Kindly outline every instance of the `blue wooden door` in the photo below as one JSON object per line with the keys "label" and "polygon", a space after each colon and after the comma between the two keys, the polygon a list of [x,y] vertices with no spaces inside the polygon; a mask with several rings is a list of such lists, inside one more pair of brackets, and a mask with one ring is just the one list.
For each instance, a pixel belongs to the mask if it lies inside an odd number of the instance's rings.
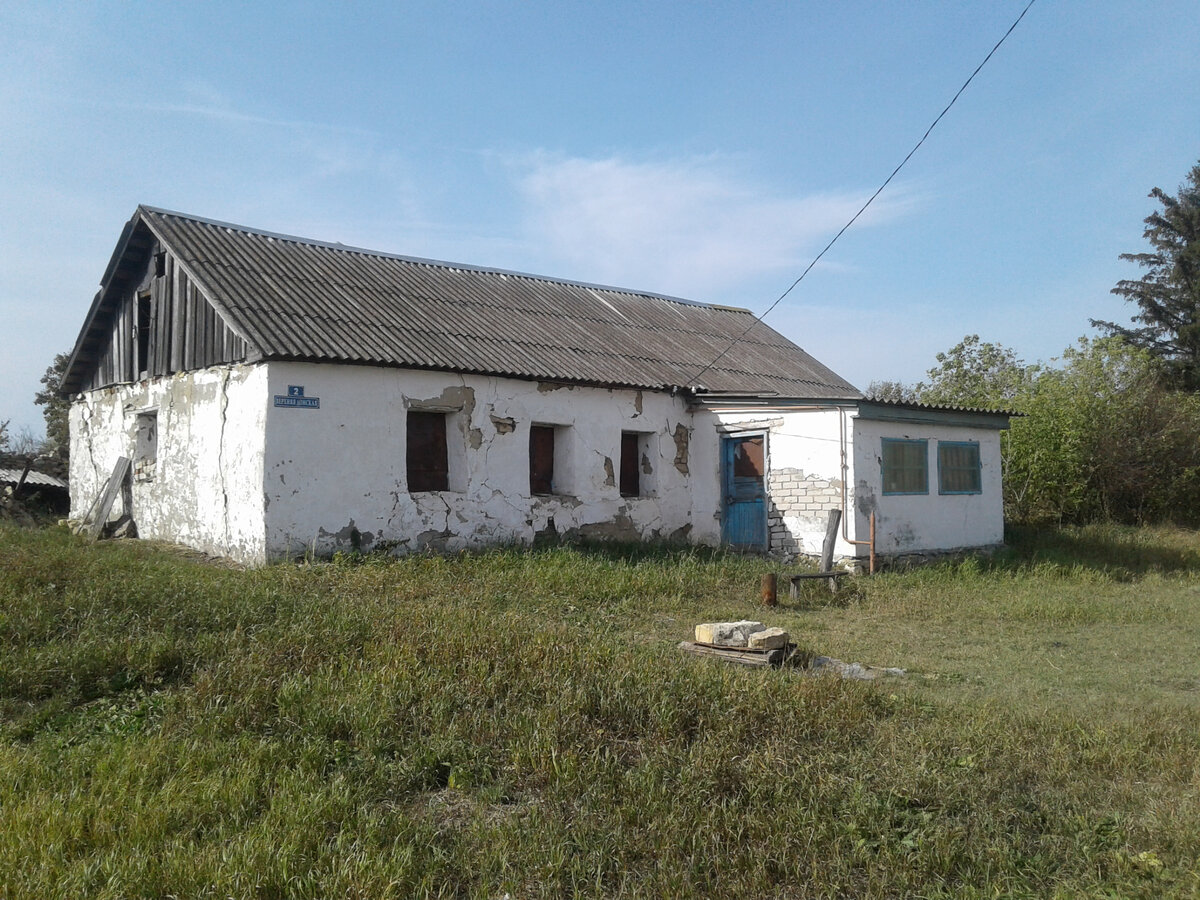
{"label": "blue wooden door", "polygon": [[747,437],[726,437],[722,439],[722,470],[723,494],[722,540],[727,544],[741,549],[767,550],[764,437],[759,435]]}

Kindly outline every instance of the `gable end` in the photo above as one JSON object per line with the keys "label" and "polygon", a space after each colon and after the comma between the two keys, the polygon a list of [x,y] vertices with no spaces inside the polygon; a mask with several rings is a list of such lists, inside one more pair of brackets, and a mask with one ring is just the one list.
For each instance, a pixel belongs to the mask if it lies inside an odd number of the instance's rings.
{"label": "gable end", "polygon": [[226,363],[245,361],[250,354],[247,342],[232,328],[188,270],[140,218],[140,210],[126,226],[74,348],[60,391],[65,395]]}

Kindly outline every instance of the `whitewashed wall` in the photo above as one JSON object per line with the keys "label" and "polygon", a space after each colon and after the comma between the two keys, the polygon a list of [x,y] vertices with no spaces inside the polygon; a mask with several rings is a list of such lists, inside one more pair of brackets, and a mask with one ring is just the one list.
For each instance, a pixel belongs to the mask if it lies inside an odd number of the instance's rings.
{"label": "whitewashed wall", "polygon": [[[1004,530],[1000,438],[999,431],[989,428],[875,421],[859,418],[854,422],[855,510],[860,532],[865,535],[869,513],[875,509],[877,553],[893,554],[990,546],[1002,543]],[[922,495],[884,495],[882,490],[881,447],[884,438],[925,439],[928,443],[929,492]],[[937,443],[943,441],[978,441],[980,449],[982,491],[978,494],[938,494]]]}
{"label": "whitewashed wall", "polygon": [[[841,411],[835,408],[760,408],[751,410],[717,409],[696,411],[696,445],[713,444],[711,468],[707,478],[715,488],[710,494],[696,483],[697,508],[696,521],[713,522],[710,538],[720,540],[720,487],[719,442],[721,435],[760,432],[766,434],[767,506],[770,551],[785,554],[820,555],[831,509],[841,509],[843,484]],[[842,537],[843,531],[855,539],[852,520],[841,530],[834,552],[837,557],[857,555],[858,551]],[[846,428],[847,461],[852,460],[852,429]],[[699,506],[702,501],[713,511],[705,515]],[[848,503],[853,504],[853,492],[848,492]]]}
{"label": "whitewashed wall", "polygon": [[[370,367],[272,362],[269,366],[264,474],[267,554],[272,558],[349,549],[355,540],[364,549],[389,545],[402,552],[429,548],[449,551],[508,541],[528,543],[552,527],[559,535],[629,539],[694,537],[691,484],[712,476],[693,477],[691,417],[681,399],[662,393],[561,386],[503,378]],[[451,491],[409,494],[407,487],[406,422],[409,407],[447,410]],[[562,425],[555,470],[560,496],[529,496],[529,425]],[[623,499],[619,493],[620,437],[623,430],[651,433],[650,474],[642,476],[650,496]],[[290,386],[302,388],[306,399],[318,399],[320,408],[276,407],[272,398],[288,396]]]}
{"label": "whitewashed wall", "polygon": [[[173,541],[250,564],[265,560],[262,453],[266,412],[266,369],[262,366],[224,366],[91,391],[73,402],[70,411],[70,474],[72,517],[82,517],[104,487],[120,455],[135,459],[135,471],[129,493],[139,536]],[[137,460],[138,413],[157,411],[157,444],[153,460]],[[124,512],[124,499],[118,499],[112,518]]]}
{"label": "whitewashed wall", "polygon": [[[121,455],[136,458],[138,413],[156,409],[158,436],[154,460],[138,464],[129,495],[140,536],[174,541],[251,564],[342,549],[455,550],[506,542],[531,543],[539,534],[586,538],[669,539],[716,545],[721,535],[720,439],[725,433],[766,433],[769,540],[773,552],[817,555],[821,548],[829,510],[843,505],[843,446],[852,467],[846,491],[850,514],[835,550],[837,556],[864,556],[868,551],[841,538],[867,539],[869,512],[877,514],[877,551],[886,554],[993,545],[1003,540],[999,434],[995,429],[869,421],[837,408],[691,409],[681,398],[664,393],[563,386],[503,378],[356,366],[273,363],[222,367],[89,392],[71,408],[72,516],[86,513]],[[407,413],[411,407],[447,412],[451,491],[408,493],[406,469]],[[883,496],[879,458],[882,437],[923,438],[929,442],[930,493],[916,496]],[[983,490],[977,496],[937,494],[937,440],[979,441]],[[559,426],[555,496],[529,496],[529,429],[532,424]],[[619,492],[621,431],[648,434],[642,497],[622,498]],[[297,386],[316,408],[274,404]]]}

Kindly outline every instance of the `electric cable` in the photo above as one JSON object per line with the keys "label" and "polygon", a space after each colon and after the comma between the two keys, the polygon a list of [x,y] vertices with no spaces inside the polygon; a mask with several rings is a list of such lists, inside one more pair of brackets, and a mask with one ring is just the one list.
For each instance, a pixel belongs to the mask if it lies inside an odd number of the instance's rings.
{"label": "electric cable", "polygon": [[926,130],[920,139],[864,204],[834,236],[783,293],[761,314],[754,316],[753,322],[727,345],[716,357],[687,380],[693,384],[719,361],[794,290],[826,253],[866,210],[901,170],[924,143],[933,130],[954,105],[961,95],[1018,25],[1036,0],[1030,0],[1005,33],[961,86],[950,101]]}

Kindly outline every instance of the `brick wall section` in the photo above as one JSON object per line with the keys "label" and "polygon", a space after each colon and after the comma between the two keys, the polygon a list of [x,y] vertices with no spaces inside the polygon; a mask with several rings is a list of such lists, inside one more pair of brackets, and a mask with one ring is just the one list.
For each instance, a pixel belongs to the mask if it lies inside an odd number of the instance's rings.
{"label": "brick wall section", "polygon": [[785,518],[810,520],[819,523],[818,527],[823,529],[829,510],[841,507],[841,482],[807,475],[801,470],[792,468],[770,470],[767,478],[769,546],[771,551],[792,554],[803,552],[801,547],[785,522]]}

